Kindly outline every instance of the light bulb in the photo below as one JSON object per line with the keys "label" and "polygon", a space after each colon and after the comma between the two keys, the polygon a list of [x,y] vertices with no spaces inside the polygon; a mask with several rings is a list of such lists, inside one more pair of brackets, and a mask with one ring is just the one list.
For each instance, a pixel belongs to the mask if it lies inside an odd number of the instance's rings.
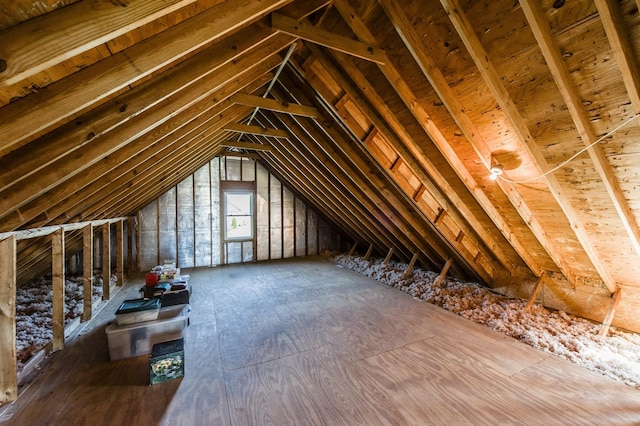
{"label": "light bulb", "polygon": [[504,170],[502,165],[498,164],[496,164],[490,168],[490,174],[489,178],[494,181],[497,180],[500,175],[502,175]]}

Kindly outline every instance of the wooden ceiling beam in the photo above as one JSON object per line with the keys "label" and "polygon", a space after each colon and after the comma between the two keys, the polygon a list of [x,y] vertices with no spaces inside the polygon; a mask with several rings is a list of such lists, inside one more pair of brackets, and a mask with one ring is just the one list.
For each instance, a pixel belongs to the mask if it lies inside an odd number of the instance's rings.
{"label": "wooden ceiling beam", "polygon": [[272,151],[272,146],[266,144],[247,142],[231,141],[228,140],[220,142],[220,146],[227,148],[232,148],[253,151],[263,151],[268,152]]}
{"label": "wooden ceiling beam", "polygon": [[3,136],[0,146],[0,155],[6,154],[63,122],[104,101],[108,97],[132,83],[210,43],[244,27],[288,3],[291,0],[266,0],[259,2],[246,2],[238,0],[228,0],[158,34],[50,85],[40,92],[31,94],[0,109],[0,132]]}
{"label": "wooden ceiling beam", "polygon": [[[128,146],[123,152],[130,157],[144,149],[157,138],[168,131],[174,131],[219,102],[277,66],[280,60],[277,52],[263,59],[257,51],[254,56],[248,55],[234,65],[225,68],[220,72],[209,76],[197,86],[191,86],[179,96],[173,97],[126,122],[116,130],[94,140],[91,144],[84,146],[58,161],[47,166],[26,183],[13,186],[0,193],[0,217],[2,217],[60,185],[68,191],[67,198],[77,189],[63,184],[90,167],[93,172],[86,177],[101,176],[126,159],[113,155]],[[146,145],[131,143],[148,134]],[[39,214],[36,207],[27,221]],[[8,225],[3,220],[3,227]],[[224,96],[219,98],[210,95]]]}
{"label": "wooden ceiling beam", "polygon": [[[472,25],[466,16],[457,0],[441,0],[442,5],[466,48],[508,120],[519,138],[523,150],[533,162],[537,172],[541,175],[551,169],[537,146],[524,120],[510,96],[482,45]],[[571,225],[571,227],[598,274],[607,287],[611,292],[615,291],[616,285],[606,266],[597,252],[583,223],[564,192],[560,184],[553,174],[546,174],[544,178],[550,191]],[[546,248],[551,251],[551,246]]]}
{"label": "wooden ceiling beam", "polygon": [[[222,101],[216,102],[212,108],[199,108],[183,115],[179,120],[192,119],[186,126],[175,125],[181,128],[141,151],[138,155],[123,163],[103,177],[84,187],[81,193],[90,195],[81,203],[76,206],[73,199],[61,204],[53,210],[59,216],[63,213],[68,217],[94,217],[106,206],[119,200],[131,205],[127,211],[134,212],[150,201],[144,198],[145,193],[143,186],[147,187],[162,178],[162,171],[170,170],[180,161],[186,161],[183,151],[187,150],[191,153],[198,153],[200,148],[206,148],[225,133],[221,129],[226,123],[240,119],[247,114],[247,108],[231,104],[222,91],[220,97]],[[250,83],[244,89],[254,89],[268,82],[272,75],[256,75],[246,77]],[[228,82],[232,91],[238,89],[238,82]],[[134,191],[131,195],[125,196],[129,191]]]}
{"label": "wooden ceiling beam", "polygon": [[139,0],[127,3],[103,1],[80,1],[3,31],[0,35],[3,42],[0,46],[0,59],[7,68],[0,73],[0,87],[9,86],[117,37],[173,12],[187,5],[195,2],[195,0]]}
{"label": "wooden ceiling beam", "polygon": [[[361,89],[368,99],[364,99],[356,89],[319,49],[311,49],[315,60],[319,61],[348,95],[405,161],[422,184],[422,192],[426,191],[448,212],[459,227],[469,236],[479,235],[479,245],[485,246],[504,268],[512,274],[517,272],[512,260],[508,259],[499,242],[488,232],[486,224],[482,224],[468,206],[464,203],[453,189],[448,181],[426,156],[389,108],[377,94],[375,90],[349,58],[344,55],[334,55],[343,70]],[[414,193],[413,199],[418,200]]]}
{"label": "wooden ceiling beam", "polygon": [[[443,103],[462,131],[477,155],[488,171],[491,165],[491,150],[488,144],[469,117],[454,91],[449,85],[440,69],[432,57],[428,55],[422,37],[415,31],[408,18],[397,3],[389,0],[377,0],[380,4],[393,24],[400,37],[436,93]],[[535,275],[539,276],[543,273],[543,269],[518,237],[518,232],[508,223],[478,182],[470,172],[449,143],[443,143],[442,138],[434,138],[435,143],[474,197],[501,233]],[[495,252],[496,256],[507,269],[512,269],[505,264],[505,259],[497,249],[500,245],[485,231],[485,227],[476,220],[462,201],[452,203],[461,210],[464,216],[486,244]],[[540,224],[530,225],[538,238],[546,242],[546,237]],[[513,206],[521,206],[524,202],[520,197],[516,199],[510,196]],[[444,189],[448,186],[445,179],[439,178],[438,182]],[[439,174],[433,166],[428,168],[431,175]],[[445,190],[446,195],[455,197],[454,190]],[[497,183],[502,186],[511,186],[508,182],[501,181]],[[511,190],[504,190],[507,197],[515,193]],[[538,222],[534,215],[528,215],[531,221]],[[442,206],[448,211],[452,209],[446,204]]]}
{"label": "wooden ceiling beam", "polygon": [[167,100],[178,93],[187,91],[191,87],[208,78],[214,73],[223,72],[225,67],[247,55],[251,55],[257,61],[288,46],[293,39],[285,35],[275,36],[273,31],[263,26],[253,25],[224,39],[190,58],[83,115],[36,140],[0,158],[0,190],[40,172],[41,169],[73,151],[91,143],[95,138],[103,136],[152,107]]}
{"label": "wooden ceiling beam", "polygon": [[[351,138],[338,130],[335,126],[323,127],[324,136],[315,128],[302,121],[292,117],[309,135],[310,140],[323,142],[317,142],[333,161],[344,159],[340,164],[349,170],[348,175],[358,187],[367,188],[364,195],[377,205],[387,217],[396,222],[398,229],[413,243],[407,248],[419,250],[430,262],[434,266],[439,266],[440,262],[433,258],[435,254],[442,259],[448,259],[447,251],[453,251],[439,233],[425,227],[427,221],[409,198],[386,173],[380,173],[378,163],[370,157],[368,151],[364,150],[361,143],[353,144]],[[301,92],[300,85],[293,82],[286,84],[288,92],[298,100],[305,104],[310,102]],[[284,86],[286,79],[286,75],[278,81]],[[279,117],[285,124],[289,121],[288,117]],[[420,240],[416,240],[416,232],[420,234]],[[459,264],[467,264],[465,259]],[[460,256],[456,251],[455,256]]]}
{"label": "wooden ceiling beam", "polygon": [[349,39],[318,28],[306,22],[293,19],[278,13],[271,13],[272,24],[272,28],[285,33],[322,46],[353,56],[380,64],[383,64],[387,62],[386,54],[378,48]]}
{"label": "wooden ceiling beam", "polygon": [[[621,221],[638,256],[640,256],[640,228],[630,207],[621,189],[618,181],[601,145],[592,145],[599,139],[591,123],[590,118],[564,60],[560,49],[551,32],[549,25],[539,4],[527,1],[521,1],[521,6],[526,18],[566,104],[582,140],[603,183]],[[603,8],[610,10],[608,6]]]}
{"label": "wooden ceiling beam", "polygon": [[284,130],[280,129],[270,128],[265,128],[255,125],[250,125],[239,123],[230,123],[225,126],[225,130],[242,133],[250,134],[260,136],[278,138],[287,138],[290,136],[288,132]]}
{"label": "wooden ceiling beam", "polygon": [[210,121],[215,120],[217,121],[230,114],[237,114],[239,107],[231,108],[231,102],[223,101],[182,128],[150,145],[135,156],[125,160],[106,174],[98,177],[78,191],[73,197],[65,198],[53,207],[46,210],[46,215],[51,218],[54,223],[62,220],[66,217],[74,217],[84,212],[90,212],[92,207],[98,203],[110,197],[116,198],[121,197],[121,191],[128,186],[134,186],[134,179],[138,176],[144,176],[146,171],[157,172],[164,169],[160,167],[167,159],[175,159],[181,149],[187,149],[191,146],[209,138],[211,132],[217,129],[211,127]]}
{"label": "wooden ceiling beam", "polygon": [[317,118],[317,111],[315,108],[303,105],[278,102],[277,100],[244,93],[236,93],[231,98],[232,102],[244,105],[276,112],[286,113],[296,115],[313,118]]}
{"label": "wooden ceiling beam", "polygon": [[[394,88],[407,107],[412,113],[418,122],[434,142],[439,146],[449,146],[448,142],[440,130],[423,107],[409,86],[403,78],[398,70],[389,62],[383,66],[379,66],[380,70]],[[375,44],[376,40],[374,36],[347,0],[336,0],[333,5],[358,38],[369,44]],[[450,256],[442,255],[445,260]],[[465,259],[464,263],[468,263]]]}

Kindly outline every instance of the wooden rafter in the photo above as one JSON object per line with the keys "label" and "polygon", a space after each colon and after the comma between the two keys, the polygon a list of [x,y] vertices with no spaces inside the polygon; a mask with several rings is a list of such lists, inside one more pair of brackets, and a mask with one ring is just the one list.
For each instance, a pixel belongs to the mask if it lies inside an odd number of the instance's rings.
{"label": "wooden rafter", "polygon": [[[541,175],[550,169],[544,157],[537,146],[524,120],[510,96],[482,45],[472,25],[467,18],[457,0],[441,0],[441,3],[454,26],[458,34],[500,107],[520,140],[522,149],[533,162],[537,172]],[[615,289],[616,285],[606,266],[597,252],[581,220],[562,189],[560,184],[553,174],[546,174],[544,178],[553,196],[571,225],[571,227],[601,279],[612,293]],[[545,247],[548,251],[551,247]]]}
{"label": "wooden rafter", "polygon": [[570,74],[559,47],[552,34],[549,25],[539,4],[535,2],[521,1],[521,6],[541,50],[571,115],[582,140],[588,148],[588,152],[596,170],[600,176],[612,202],[638,256],[640,256],[640,228],[630,207],[621,189],[618,181],[601,145],[592,145],[598,138],[585,107]]}
{"label": "wooden rafter", "polygon": [[[633,46],[629,38],[628,31],[625,27],[622,15],[616,2],[605,0],[595,0],[595,4],[598,10],[600,17],[600,21],[604,28],[621,72],[624,83],[635,112],[640,114],[640,70]],[[637,2],[639,10],[640,8],[640,0]]]}
{"label": "wooden rafter", "polygon": [[0,46],[0,59],[6,63],[6,70],[0,73],[0,87],[13,84],[72,57],[88,50],[194,2],[196,0],[138,0],[127,4],[119,2],[97,2],[81,1],[9,29],[2,34],[3,42]]}
{"label": "wooden rafter", "polygon": [[29,95],[2,108],[3,119],[0,123],[0,132],[3,136],[0,146],[0,155],[8,153],[69,118],[98,104],[121,89],[205,45],[245,26],[287,3],[290,0],[267,0],[260,2],[245,2],[231,0],[219,4],[195,16],[156,35],[48,86],[46,91]]}
{"label": "wooden rafter", "polygon": [[[11,212],[4,210],[22,206],[42,195],[46,195],[56,186],[61,186],[62,190],[73,193],[78,187],[64,186],[60,185],[92,166],[92,173],[83,177],[87,184],[116,167],[121,163],[143,151],[158,141],[158,131],[168,134],[174,132],[215,105],[221,99],[209,95],[216,93],[224,98],[241,89],[244,74],[254,80],[258,75],[254,71],[263,74],[278,64],[278,56],[274,54],[265,58],[257,53],[248,55],[231,67],[227,67],[219,73],[210,76],[198,86],[190,86],[178,97],[172,97],[128,121],[114,130],[86,145],[63,159],[64,167],[57,163],[53,163],[42,169],[39,174],[24,185],[14,185],[2,192],[4,198],[0,204],[0,217]],[[43,209],[56,204],[59,198],[50,196],[49,203],[55,204],[32,203],[30,208],[24,211],[19,221],[23,222],[39,215]],[[232,85],[226,85],[227,81],[233,81]],[[2,225],[13,223],[7,220]],[[25,196],[25,191],[29,191],[29,196]],[[112,155],[105,159],[105,155]],[[221,91],[224,87],[227,92]],[[133,144],[136,139],[139,143]]]}
{"label": "wooden rafter", "polygon": [[[422,106],[417,98],[403,78],[397,68],[392,63],[388,62],[383,66],[379,66],[379,68],[391,84],[425,131],[438,146],[443,147],[450,151],[450,145],[440,130]],[[334,5],[342,17],[350,26],[353,32],[362,40],[367,43],[375,44],[375,37],[370,31],[362,20],[348,2],[344,0],[337,0]],[[416,152],[425,164],[427,160],[423,154]],[[428,169],[437,176],[439,172],[438,173],[435,166]],[[487,236],[480,228],[475,231],[484,236]],[[416,150],[416,144],[409,144],[413,150]],[[470,223],[474,223],[470,218],[474,217],[470,214],[468,219]],[[451,191],[451,196],[454,196],[454,191]],[[460,203],[461,208],[463,208],[464,203]],[[441,179],[439,183],[445,181],[445,179]],[[485,241],[490,241],[493,239],[489,238]],[[495,244],[491,247],[496,247],[499,245]]]}
{"label": "wooden rafter", "polygon": [[[491,151],[488,144],[469,117],[454,91],[449,85],[441,71],[431,56],[427,54],[422,37],[417,34],[406,15],[395,2],[388,0],[378,0],[381,4],[407,48],[414,58],[427,79],[474,149],[478,157],[488,170],[491,160]],[[436,144],[479,203],[514,249],[536,276],[540,274],[542,270],[538,263],[518,237],[511,226],[507,223],[494,204],[487,196],[482,187],[469,172],[449,143],[443,143],[443,138],[433,138]],[[550,247],[551,243],[547,239],[540,225],[536,226],[537,220],[534,215],[529,215],[529,224],[539,240],[545,242],[545,247]],[[506,189],[505,193],[514,206],[521,206],[525,202],[520,198],[509,197],[515,193]],[[555,259],[561,259],[560,254],[554,251]],[[508,183],[501,181],[499,185],[509,187]],[[470,215],[466,215],[472,224],[474,223]],[[484,235],[484,241],[491,241]]]}

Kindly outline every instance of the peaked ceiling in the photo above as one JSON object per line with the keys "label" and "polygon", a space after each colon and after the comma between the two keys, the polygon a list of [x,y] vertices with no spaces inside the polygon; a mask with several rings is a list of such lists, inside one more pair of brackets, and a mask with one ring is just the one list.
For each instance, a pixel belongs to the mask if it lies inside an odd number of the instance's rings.
{"label": "peaked ceiling", "polygon": [[[308,0],[215,1],[175,0],[15,0],[0,9],[0,232],[64,223],[132,215],[213,158],[222,154],[251,156],[259,160],[361,246],[385,255],[391,247],[402,260],[416,259],[438,271],[448,262],[455,274],[497,286],[517,279],[553,276],[575,286],[591,286],[609,295],[623,286],[637,290],[640,266],[640,166],[639,94],[640,18],[637,1],[577,0],[512,1]],[[491,181],[489,170],[497,164],[504,174]]]}

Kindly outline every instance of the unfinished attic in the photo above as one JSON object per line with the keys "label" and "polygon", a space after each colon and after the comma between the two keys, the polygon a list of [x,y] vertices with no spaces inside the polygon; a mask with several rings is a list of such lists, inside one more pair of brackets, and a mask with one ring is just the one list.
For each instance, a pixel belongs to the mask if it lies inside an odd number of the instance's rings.
{"label": "unfinished attic", "polygon": [[[0,404],[0,424],[143,424],[639,424],[640,350],[640,172],[640,0],[459,1],[361,0],[13,0],[0,5]],[[151,346],[167,343],[160,337],[118,359],[108,338],[118,307],[133,299],[153,300],[145,274],[166,263],[183,273],[189,294],[185,326],[179,330],[184,371],[180,378],[149,387]],[[607,348],[598,361],[619,371],[619,378],[576,361],[592,344]],[[529,327],[546,317],[545,336],[562,341],[545,342]],[[479,306],[454,297],[457,290],[478,296]],[[467,319],[480,312],[482,327]]]}

